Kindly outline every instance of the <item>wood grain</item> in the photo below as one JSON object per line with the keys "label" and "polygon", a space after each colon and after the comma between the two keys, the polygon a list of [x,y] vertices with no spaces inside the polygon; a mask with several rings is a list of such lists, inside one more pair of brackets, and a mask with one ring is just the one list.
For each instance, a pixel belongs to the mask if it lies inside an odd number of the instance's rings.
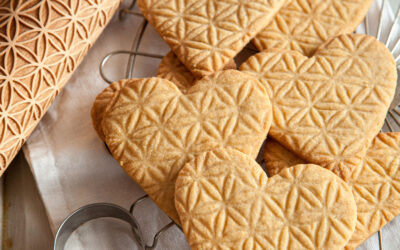
{"label": "wood grain", "polygon": [[17,249],[29,249],[34,250],[51,249],[53,242],[53,236],[51,232],[46,213],[40,196],[28,164],[25,159],[21,151],[11,165],[12,167],[6,173],[3,178],[3,217],[2,250]]}

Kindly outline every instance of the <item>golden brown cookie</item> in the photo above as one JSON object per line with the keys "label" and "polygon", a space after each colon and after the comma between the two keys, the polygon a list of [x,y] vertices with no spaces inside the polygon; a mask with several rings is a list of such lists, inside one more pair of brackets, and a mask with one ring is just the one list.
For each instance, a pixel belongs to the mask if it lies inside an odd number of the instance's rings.
{"label": "golden brown cookie", "polygon": [[273,139],[270,138],[266,140],[264,147],[264,158],[267,172],[269,176],[277,175],[282,169],[291,167],[292,166],[300,164],[306,164],[307,162],[303,160],[277,142]]}
{"label": "golden brown cookie", "polygon": [[[400,133],[380,133],[373,141],[361,165],[356,168],[348,182],[353,192],[357,207],[357,220],[356,229],[345,249],[354,249],[389,222],[396,216],[400,214]],[[297,162],[304,162],[278,143],[268,139],[264,149],[266,166],[271,175],[277,174],[281,170],[288,168],[295,158]]]}
{"label": "golden brown cookie", "polygon": [[175,204],[181,220],[183,230],[192,249],[334,249],[342,249],[348,241],[354,231],[356,220],[356,207],[351,190],[344,181],[331,172],[317,165],[299,165],[283,170],[277,175],[268,179],[260,166],[251,158],[233,149],[217,149],[199,155],[185,165],[178,175],[175,192]]}
{"label": "golden brown cookie", "polygon": [[115,102],[123,85],[124,85],[127,80],[121,80],[113,83],[102,91],[96,98],[93,104],[91,111],[92,124],[99,137],[104,141],[105,139],[104,134],[102,130],[101,124],[103,119],[104,114],[106,110],[107,105],[111,102],[111,103]]}
{"label": "golden brown cookie", "polygon": [[396,216],[400,214],[400,133],[380,133],[374,140],[368,151],[366,156],[361,166],[355,170],[348,184],[352,187],[354,196],[358,207],[358,215],[356,227],[356,232],[353,236],[348,245],[347,249],[354,249],[369,237],[389,222]]}
{"label": "golden brown cookie", "polygon": [[347,179],[355,167],[359,165],[366,152],[367,147],[382,127],[389,106],[393,98],[397,79],[396,64],[389,50],[375,38],[364,35],[349,34],[337,37],[327,43],[316,52],[315,56],[308,58],[295,51],[286,51],[274,50],[262,52],[251,57],[241,67],[241,71],[251,73],[261,81],[266,88],[273,105],[273,122],[269,134],[280,143],[305,160],[325,167],[333,171],[341,177]]}
{"label": "golden brown cookie", "polygon": [[168,44],[183,64],[197,77],[208,75],[221,70],[232,59],[238,54],[249,41],[271,21],[273,17],[287,0],[254,0],[250,1],[236,0],[223,1],[219,0],[139,0],[138,4],[144,16],[155,29]]}
{"label": "golden brown cookie", "polygon": [[123,168],[166,213],[174,220],[179,223],[179,219],[174,206],[174,187],[177,174],[184,164],[198,154],[218,147],[233,148],[255,158],[268,132],[272,118],[270,102],[263,86],[249,74],[233,70],[226,70],[201,79],[183,95],[172,82],[161,78],[139,79],[128,80],[117,99],[104,116],[102,124],[107,144],[113,156]]}
{"label": "golden brown cookie", "polygon": [[[159,77],[170,80],[172,82],[180,89],[182,93],[186,93],[189,88],[194,85],[196,80],[192,73],[187,69],[171,51],[163,58],[161,62],[157,73],[157,77]],[[96,98],[92,107],[91,112],[92,122],[95,129],[101,140],[105,140],[102,130],[101,124],[105,110],[109,101],[115,101],[120,90],[126,80],[120,80],[120,81],[112,83],[109,87],[105,88]],[[236,69],[236,63],[232,60],[225,66],[224,70],[229,69]]]}
{"label": "golden brown cookie", "polygon": [[[161,60],[157,73],[157,77],[167,79],[176,84],[179,89],[180,89],[182,93],[186,93],[189,88],[195,84],[196,79],[194,75],[187,69],[185,65],[181,63],[174,53],[171,51]],[[236,69],[236,65],[234,61],[235,60],[231,60],[225,65],[224,69]]]}
{"label": "golden brown cookie", "polygon": [[272,20],[252,41],[257,48],[261,51],[274,48],[286,50],[295,50],[307,56],[312,56],[318,47],[331,38],[339,35],[353,32],[361,22],[365,16],[373,0],[291,0],[283,7],[279,11]]}

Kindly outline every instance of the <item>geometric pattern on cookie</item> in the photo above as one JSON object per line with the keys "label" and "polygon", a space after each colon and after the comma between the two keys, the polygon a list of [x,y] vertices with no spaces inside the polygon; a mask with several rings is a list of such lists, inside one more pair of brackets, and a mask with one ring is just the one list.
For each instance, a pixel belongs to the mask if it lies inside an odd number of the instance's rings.
{"label": "geometric pattern on cookie", "polygon": [[[195,84],[195,78],[191,72],[182,64],[171,50],[162,60],[158,68],[157,77],[163,78],[169,80],[175,84],[179,89],[182,93],[186,93],[189,88]],[[93,104],[91,111],[92,122],[95,129],[100,139],[105,140],[104,135],[101,124],[107,106],[109,102],[113,102],[117,99],[120,90],[124,84],[128,80],[122,80],[113,83],[102,91],[96,98]],[[236,69],[236,64],[232,59],[223,69]]]}
{"label": "geometric pattern on cookie", "polygon": [[292,166],[300,164],[306,164],[307,162],[303,160],[290,151],[284,147],[278,142],[270,138],[265,141],[264,147],[264,158],[266,169],[268,176],[273,176],[279,173],[282,169],[291,167]]}
{"label": "geometric pattern on cookie", "polygon": [[358,212],[356,228],[356,232],[349,243],[349,249],[353,249],[359,245],[374,233],[378,231],[395,217],[400,214],[400,133],[381,133],[376,137],[368,151],[362,165],[354,171],[353,175],[348,183],[353,189],[354,196],[358,207]]}
{"label": "geometric pattern on cookie", "polygon": [[107,144],[113,156],[127,173],[134,179],[165,213],[179,224],[179,220],[174,204],[174,191],[177,174],[184,164],[198,154],[218,147],[233,148],[255,158],[269,130],[272,117],[270,101],[262,85],[253,77],[249,74],[234,70],[226,70],[204,78],[200,80],[183,95],[172,82],[161,78],[133,79],[127,81],[122,89],[117,99],[104,116],[102,124]]}
{"label": "geometric pattern on cookie", "polygon": [[175,198],[175,204],[181,220],[183,230],[192,249],[342,249],[348,241],[354,231],[356,220],[356,207],[350,187],[340,178],[328,170],[316,165],[299,165],[283,170],[278,174],[268,179],[261,167],[251,158],[233,149],[218,149],[201,154],[185,165],[179,174],[176,185]]}
{"label": "geometric pattern on cookie", "polygon": [[276,16],[273,19],[252,41],[257,48],[261,51],[274,48],[289,50],[295,50],[307,56],[312,56],[318,47],[331,38],[339,35],[353,32],[366,15],[372,0],[291,0],[287,5],[280,9]]}
{"label": "geometric pattern on cookie", "polygon": [[155,29],[168,44],[183,64],[197,77],[208,75],[220,70],[232,59],[236,56],[249,41],[271,21],[273,17],[287,0],[254,0],[250,1],[246,0],[139,0],[138,5],[144,16]]}
{"label": "geometric pattern on cookie", "polygon": [[[171,50],[166,56],[164,56],[160,63],[157,73],[157,77],[163,78],[169,80],[174,83],[175,83],[182,93],[186,93],[189,88],[194,85],[196,80],[197,80],[190,70],[187,69],[185,65],[180,62],[180,61]],[[227,64],[225,65],[224,69],[236,69],[236,63],[232,60]]]}
{"label": "geometric pattern on cookie", "polygon": [[389,50],[375,38],[364,35],[349,34],[336,37],[317,50],[314,56],[309,58],[295,51],[272,50],[259,53],[251,57],[240,67],[243,72],[250,72],[261,81],[266,88],[273,106],[273,121],[269,135],[306,161],[320,165],[331,170],[346,180],[350,176],[353,169],[359,165],[366,152],[367,146],[379,132],[382,126],[389,106],[393,98],[397,77],[395,62]]}
{"label": "geometric pattern on cookie", "polygon": [[157,73],[157,77],[163,78],[168,80],[176,84],[179,89],[183,93],[193,85],[196,79],[194,75],[186,68],[184,64],[181,63],[174,53],[171,50],[167,55],[163,57],[160,63]]}
{"label": "geometric pattern on cookie", "polygon": [[109,86],[102,91],[96,98],[94,102],[92,107],[91,112],[92,123],[94,128],[101,140],[105,141],[104,133],[103,133],[101,124],[108,104],[110,103],[114,103],[116,101],[120,91],[123,86],[127,80],[121,80],[117,82],[114,82]]}
{"label": "geometric pattern on cookie", "polygon": [[[357,222],[355,231],[345,249],[354,249],[389,222],[396,216],[400,214],[400,133],[380,133],[373,141],[366,154],[361,165],[355,169],[351,177],[347,182],[352,189],[357,208]],[[306,163],[279,144],[269,139],[266,144],[264,149],[266,165],[270,175],[272,176],[276,174],[281,170],[289,167],[295,158],[297,162]]]}

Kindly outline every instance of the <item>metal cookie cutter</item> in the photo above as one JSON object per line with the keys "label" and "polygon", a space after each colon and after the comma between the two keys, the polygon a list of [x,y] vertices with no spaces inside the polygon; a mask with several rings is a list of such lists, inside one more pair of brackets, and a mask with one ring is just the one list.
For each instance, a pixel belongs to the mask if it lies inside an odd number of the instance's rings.
{"label": "metal cookie cutter", "polygon": [[133,215],[135,208],[146,199],[149,199],[148,195],[144,195],[135,201],[131,206],[129,211],[117,205],[109,203],[95,203],[84,206],[76,210],[65,219],[57,231],[54,242],[54,250],[64,250],[64,248],[68,239],[75,230],[85,223],[92,220],[102,218],[116,218],[129,223],[131,227],[133,235],[139,247],[145,250],[150,250],[156,248],[160,236],[171,227],[176,224],[172,221],[163,227],[155,234],[151,245],[147,245],[145,242],[141,232],[140,226]]}

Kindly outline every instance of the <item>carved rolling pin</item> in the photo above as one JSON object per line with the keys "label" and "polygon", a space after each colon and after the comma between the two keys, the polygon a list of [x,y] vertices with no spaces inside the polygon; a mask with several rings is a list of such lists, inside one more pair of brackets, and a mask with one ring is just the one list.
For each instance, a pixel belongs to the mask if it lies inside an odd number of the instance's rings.
{"label": "carved rolling pin", "polygon": [[2,174],[47,110],[55,98],[91,47],[115,12],[121,0],[0,0],[0,176]]}

